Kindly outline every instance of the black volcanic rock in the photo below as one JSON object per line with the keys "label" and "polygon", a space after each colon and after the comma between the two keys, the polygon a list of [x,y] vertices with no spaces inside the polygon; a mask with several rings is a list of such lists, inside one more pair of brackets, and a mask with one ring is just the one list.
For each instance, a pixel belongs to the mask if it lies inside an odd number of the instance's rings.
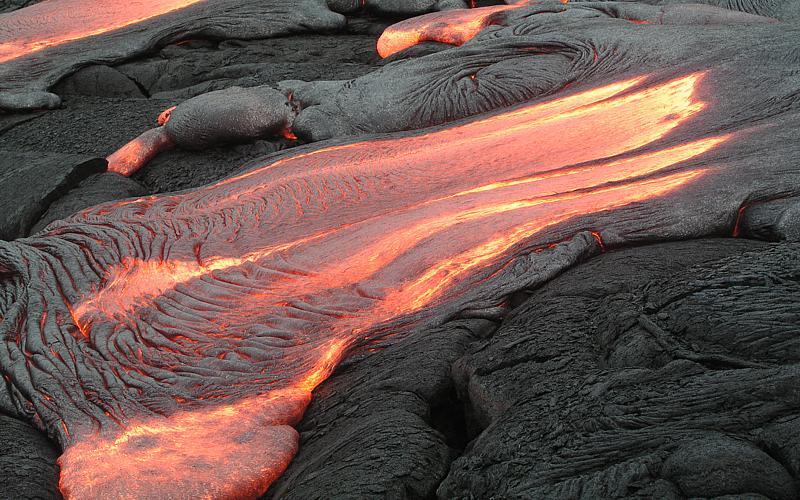
{"label": "black volcanic rock", "polygon": [[48,209],[36,224],[30,229],[30,234],[34,234],[40,231],[53,221],[64,219],[83,209],[109,201],[120,200],[126,198],[141,196],[147,194],[147,190],[134,180],[114,173],[105,172],[90,176],[52,203]]}
{"label": "black volcanic rock", "polygon": [[58,448],[39,431],[30,425],[19,420],[0,414],[0,497],[5,499],[36,500],[61,498],[58,488],[58,467],[55,462],[59,454]]}
{"label": "black volcanic rock", "polygon": [[288,78],[301,78],[311,80],[322,80],[352,78],[368,73],[378,61],[374,36],[341,34],[329,36],[311,34],[303,36],[282,37],[260,40],[228,40],[217,43],[199,40],[170,45],[159,51],[157,55],[122,64],[115,68],[136,82],[150,96],[163,99],[184,99],[206,92],[234,86],[251,87],[261,85],[273,85]]}
{"label": "black volcanic rock", "polygon": [[744,236],[772,241],[784,241],[796,242],[800,241],[800,197],[789,197],[760,203],[748,204],[741,209],[738,229]]}
{"label": "black volcanic rock", "polygon": [[155,126],[157,116],[165,109],[177,103],[171,100],[118,98],[74,95],[65,97],[63,108],[42,113],[30,120],[18,123],[0,136],[0,149],[14,151],[46,151],[65,154],[78,154],[105,157],[145,130]]}
{"label": "black volcanic rock", "polygon": [[115,69],[104,65],[94,65],[81,69],[58,83],[53,90],[60,95],[69,95],[73,94],[106,97],[141,98],[145,97],[135,82]]}
{"label": "black volcanic rock", "polygon": [[748,13],[783,20],[796,20],[800,19],[800,3],[793,0],[770,0],[768,1],[758,0],[650,0],[645,0],[645,3],[662,6],[667,5],[676,5],[692,3],[704,4]]}
{"label": "black volcanic rock", "polygon": [[[708,70],[696,95],[708,107],[658,143],[632,154],[657,152],[711,136],[732,133],[730,141],[706,155],[670,166],[671,173],[690,169],[706,169],[698,184],[665,199],[583,217],[544,231],[537,242],[543,244],[566,239],[572,249],[563,253],[523,255],[505,268],[513,271],[472,290],[492,302],[500,290],[516,292],[503,305],[518,305],[498,329],[499,307],[485,314],[493,319],[463,319],[477,312],[452,310],[453,318],[439,326],[373,340],[345,362],[317,389],[299,429],[301,450],[266,498],[797,498],[800,484],[800,400],[797,398],[799,348],[795,338],[800,321],[800,248],[741,239],[709,239],[714,234],[790,242],[799,238],[797,25],[789,22],[800,2],[707,1],[784,20],[751,19],[747,27],[730,21],[743,19],[713,10],[684,24],[631,24],[630,12],[656,18],[674,1],[640,8],[610,2],[563,6],[552,3],[506,17],[459,50],[432,41],[395,55],[390,62],[377,63],[371,37],[353,35],[287,37],[252,41],[188,40],[159,50],[158,54],[116,66],[91,66],[61,81],[66,107],[36,117],[0,116],[0,148],[104,156],[152,124],[159,111],[188,97],[233,86],[275,85],[279,81],[306,110],[300,135],[309,140],[418,128],[551,95],[575,93],[618,79],[646,75],[648,85]],[[33,192],[39,201],[20,216],[7,216],[26,225],[11,232],[20,236],[46,210],[34,233],[49,222],[108,199],[196,187],[232,174],[244,163],[255,168],[295,141],[262,141],[204,151],[172,151],[158,157],[132,180],[105,173],[72,175],[53,164],[28,177],[20,176],[19,163],[0,167],[1,204],[16,210],[21,199]],[[53,444],[31,428],[0,415],[0,497],[56,497]],[[59,275],[85,281],[91,263],[75,267],[72,253],[41,261],[41,253],[29,260],[42,264],[31,277],[49,273],[50,262],[66,262]],[[86,232],[93,253],[113,262],[122,236],[105,246],[101,224]],[[0,412],[17,414],[14,405],[22,401],[31,417],[33,404],[13,387],[0,387]],[[158,257],[160,243],[201,225],[170,224],[163,237],[141,246]],[[11,303],[17,278],[0,277],[0,305]],[[240,223],[257,211],[232,209],[218,228]],[[28,323],[42,321],[40,300],[14,301],[29,308]],[[116,234],[131,234],[144,225],[137,210]],[[352,21],[349,30],[368,33],[380,26],[380,21]],[[599,251],[600,245],[625,246],[574,267],[575,261]],[[34,193],[45,181],[57,182],[60,175],[70,180]],[[694,7],[670,12],[683,23]],[[599,126],[590,137],[618,139]],[[30,384],[50,383],[46,367]],[[52,239],[37,242],[46,252],[59,246]],[[334,11],[361,8],[334,0]],[[47,351],[32,355],[46,364],[54,360]],[[47,155],[31,154],[28,163],[46,162]],[[57,431],[57,421],[36,424]],[[149,394],[144,401],[165,412]],[[665,239],[698,239],[658,245]],[[159,213],[146,222],[158,226]],[[219,372],[204,374],[204,383]]]}
{"label": "black volcanic rock", "polygon": [[486,429],[456,462],[438,492],[441,498],[498,496],[535,498],[594,497],[704,497],[753,494],[782,499],[796,498],[799,473],[794,449],[800,444],[796,427],[800,411],[797,389],[800,346],[796,333],[800,310],[800,246],[729,240],[700,240],[618,251],[589,261],[534,291],[528,301],[509,315],[495,335],[457,363],[455,371],[460,394],[473,409],[475,422]]}
{"label": "black volcanic rock", "polygon": [[[174,97],[165,98],[151,97],[147,99],[90,95],[64,94],[64,108],[37,114],[0,115],[0,149],[31,151],[45,150],[62,153],[107,156],[133,138],[155,125],[155,120],[161,111],[206,90],[226,88],[235,85],[272,85],[289,77],[324,80],[355,77],[369,72],[378,63],[374,36],[332,34],[283,37],[253,41],[232,40],[219,42],[198,40],[166,46],[156,57],[142,59],[113,68],[132,80],[147,94]],[[282,139],[210,149],[202,152],[175,150],[160,155],[136,175],[138,180],[155,192],[172,191],[209,183],[231,173],[250,160],[293,144]],[[89,94],[106,92],[85,82],[80,84],[81,93]],[[76,88],[75,78],[83,80],[82,71],[59,84]]]}
{"label": "black volcanic rock", "polygon": [[13,11],[27,6],[36,3],[41,0],[0,0],[0,13]]}
{"label": "black volcanic rock", "polygon": [[0,156],[0,226],[0,239],[8,240],[27,235],[29,230],[52,203],[87,176],[104,170],[106,166],[105,160],[84,155],[71,155],[44,153],[24,153],[4,151]]}

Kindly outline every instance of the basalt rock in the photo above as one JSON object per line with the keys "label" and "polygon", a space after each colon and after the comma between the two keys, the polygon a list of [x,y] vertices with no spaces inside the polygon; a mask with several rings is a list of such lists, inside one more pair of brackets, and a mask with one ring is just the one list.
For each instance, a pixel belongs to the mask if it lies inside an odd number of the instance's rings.
{"label": "basalt rock", "polygon": [[446,475],[453,459],[463,452],[467,437],[463,412],[456,396],[450,367],[475,341],[492,333],[497,325],[485,319],[453,320],[439,328],[413,332],[405,339],[373,346],[354,356],[344,364],[317,390],[303,420],[298,426],[301,436],[300,451],[282,477],[270,490],[266,498],[285,499],[364,498],[431,498]]}
{"label": "basalt rock", "polygon": [[[486,21],[476,26],[461,16],[481,10],[438,14],[432,20],[412,19],[408,27],[388,28],[377,45],[380,52],[384,38],[416,36],[416,43],[451,41],[450,33],[466,33],[475,39],[458,49],[437,52],[414,60],[398,61],[350,81],[284,81],[278,85],[300,110],[291,132],[307,142],[371,133],[408,130],[448,122],[556,93],[560,90],[607,81],[609,75],[655,72],[671,66],[713,69],[717,74],[738,73],[731,79],[750,85],[744,80],[794,64],[795,41],[800,25],[780,23],[765,17],[703,5],[676,5],[658,6],[613,2],[569,4],[549,2],[484,8]],[[238,120],[242,113],[233,106],[227,111],[223,102],[215,108],[216,118],[225,121]],[[241,141],[253,140],[251,132],[232,125],[226,135]],[[746,25],[748,36],[736,38],[736,48],[729,42],[730,30],[739,30]],[[758,61],[748,77],[740,67]],[[271,109],[254,112],[272,114]],[[670,45],[670,52],[660,49]]]}
{"label": "basalt rock", "polygon": [[29,230],[44,213],[50,205],[85,178],[106,169],[106,160],[82,155],[71,155],[51,154],[39,152],[23,153],[4,151],[0,156],[0,189],[4,193],[0,200],[0,239],[8,240],[27,235]]}
{"label": "basalt rock", "polygon": [[[291,428],[307,405],[309,393],[351,348],[389,336],[401,338],[417,327],[431,328],[459,316],[499,317],[508,294],[546,280],[602,247],[732,232],[744,201],[787,196],[800,185],[791,160],[797,130],[787,107],[772,116],[783,128],[749,127],[747,120],[730,123],[730,106],[748,110],[712,72],[697,72],[667,80],[639,77],[446,127],[293,150],[260,160],[240,174],[207,187],[179,194],[100,205],[51,225],[43,234],[1,246],[4,345],[0,357],[17,408],[56,438],[62,447],[62,486],[67,494],[80,496],[90,484],[109,495],[121,488],[148,495],[171,490],[250,496],[276,479],[296,450],[297,436]],[[235,425],[242,433],[205,442],[195,433]],[[174,473],[132,467],[140,453],[148,454],[151,466]],[[601,119],[612,141],[588,134]],[[214,474],[190,474],[200,459]],[[145,435],[122,449],[112,443]]]}
{"label": "basalt rock", "polygon": [[[604,498],[713,496],[736,495],[770,498],[795,498],[799,470],[796,451],[799,405],[789,384],[781,382],[770,367],[794,364],[796,349],[784,357],[797,311],[799,247],[733,239],[705,239],[615,251],[589,260],[538,288],[518,295],[522,302],[497,329],[467,330],[458,321],[441,330],[411,333],[409,337],[346,363],[321,385],[301,424],[301,451],[270,492],[269,498],[320,498],[325,495],[382,498],[390,491],[402,499],[434,496],[422,485],[441,484],[439,498],[485,497],[566,498],[583,495]],[[686,330],[681,319],[704,318],[704,325]],[[666,314],[651,298],[661,294],[671,310]],[[416,461],[429,466],[413,474],[403,467]],[[448,443],[454,455],[430,455]],[[383,476],[393,478],[394,491],[381,486]],[[447,416],[448,425],[438,428],[436,415]],[[774,346],[765,363],[765,342]],[[701,337],[714,338],[713,345],[699,342]],[[685,386],[674,399],[668,391]],[[740,346],[736,354],[721,344]],[[413,445],[421,441],[429,444],[418,451]],[[450,476],[442,482],[442,463]],[[755,390],[758,382],[774,389]],[[719,388],[728,392],[706,396]],[[744,405],[748,414],[736,418]],[[674,318],[680,325],[666,326]]]}
{"label": "basalt rock", "polygon": [[106,202],[147,195],[147,190],[136,181],[117,174],[105,172],[97,174],[88,177],[75,187],[55,200],[35,225],[30,229],[30,234],[34,234],[42,230],[49,224],[54,221],[66,218],[86,208]]}
{"label": "basalt rock", "polygon": [[[376,54],[374,36],[338,33],[333,36],[310,34],[261,40],[228,40],[217,43],[201,40],[195,40],[167,46],[151,57],[143,58],[120,65],[115,68],[134,81],[150,96],[161,99],[185,99],[207,92],[232,87],[276,86],[277,82],[300,75],[309,80],[353,78],[371,72],[379,58]],[[348,26],[354,21],[349,19]]]}
{"label": "basalt rock", "polygon": [[13,11],[38,2],[40,0],[2,0],[0,3],[0,13]]}
{"label": "basalt rock", "polygon": [[139,170],[147,162],[161,152],[177,147],[190,150],[201,150],[221,145],[284,136],[294,139],[290,132],[296,111],[286,97],[275,89],[261,86],[250,88],[233,87],[200,95],[162,112],[158,118],[158,127],[145,132],[108,157],[108,171],[128,176]]}
{"label": "basalt rock", "polygon": [[526,303],[512,312],[492,338],[474,347],[472,352],[457,362],[455,372],[460,395],[472,408],[476,426],[485,429],[453,466],[437,492],[441,498],[494,496],[535,498],[598,497],[720,497],[725,495],[789,499],[798,495],[797,447],[799,402],[795,388],[798,375],[796,321],[800,314],[800,247],[792,244],[769,244],[721,239],[668,244],[614,252],[592,260],[532,291]]}
{"label": "basalt rock", "polygon": [[390,17],[399,17],[417,15],[436,10],[455,9],[468,7],[467,3],[463,0],[328,0],[328,5],[331,10],[342,13],[353,13],[363,10],[376,15]]}
{"label": "basalt rock", "polygon": [[106,97],[141,98],[146,97],[134,81],[115,69],[104,65],[93,65],[79,70],[74,74],[58,83],[54,90],[59,95],[71,94]]}
{"label": "basalt rock", "polygon": [[57,487],[58,477],[58,469],[56,462],[58,450],[40,431],[19,420],[0,414],[0,474],[0,495],[4,498],[25,499],[57,499],[61,497]]}
{"label": "basalt rock", "polygon": [[689,4],[704,4],[731,10],[783,20],[796,20],[800,19],[800,4],[790,0],[771,0],[767,1],[759,0],[694,0],[690,1],[686,0],[645,0],[646,3],[663,6]]}

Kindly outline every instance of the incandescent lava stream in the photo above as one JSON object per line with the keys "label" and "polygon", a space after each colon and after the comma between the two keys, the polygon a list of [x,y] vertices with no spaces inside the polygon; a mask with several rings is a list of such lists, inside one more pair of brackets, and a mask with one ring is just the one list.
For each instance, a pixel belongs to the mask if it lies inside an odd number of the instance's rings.
{"label": "incandescent lava stream", "polygon": [[479,297],[498,305],[511,290],[491,284],[504,273],[520,273],[516,258],[548,259],[552,251],[532,252],[582,231],[604,231],[591,225],[598,215],[637,211],[715,173],[716,166],[697,167],[698,158],[732,140],[731,134],[710,135],[683,142],[670,141],[671,132],[706,112],[709,105],[697,96],[705,76],[701,71],[664,82],[633,78],[542,103],[530,104],[446,127],[314,147],[274,156],[245,172],[197,190],[101,205],[54,224],[35,238],[0,243],[0,369],[19,409],[56,437],[62,447],[60,488],[67,498],[148,497],[253,497],[261,494],[291,461],[299,438],[291,426],[301,417],[313,390],[355,344],[387,335],[402,335],[414,327],[439,322]]}

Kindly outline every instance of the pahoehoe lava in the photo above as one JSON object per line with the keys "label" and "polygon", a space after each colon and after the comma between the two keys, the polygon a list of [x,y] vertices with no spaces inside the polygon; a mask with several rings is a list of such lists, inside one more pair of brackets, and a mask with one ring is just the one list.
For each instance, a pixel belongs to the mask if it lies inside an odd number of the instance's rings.
{"label": "pahoehoe lava", "polygon": [[[56,216],[94,185],[135,196],[140,186],[111,173],[86,172],[74,195],[54,200],[57,185],[33,208],[24,207],[26,238],[0,242],[0,411],[28,419],[61,447],[59,490],[67,498],[148,497],[254,498],[279,481],[270,494],[303,497],[305,470],[289,466],[305,439],[297,431],[315,389],[353,356],[409,340],[450,346],[431,376],[441,377],[451,364],[453,381],[424,386],[425,397],[468,402],[471,409],[454,430],[433,402],[427,420],[463,457],[436,449],[435,483],[407,487],[407,496],[530,496],[611,495],[607,479],[618,472],[620,484],[639,484],[650,466],[652,481],[668,481],[689,497],[749,493],[790,499],[797,490],[758,477],[797,479],[775,437],[734,438],[747,430],[730,415],[691,398],[716,392],[752,408],[752,421],[765,429],[797,409],[780,389],[794,380],[793,368],[780,365],[773,343],[790,342],[782,325],[773,338],[757,330],[732,341],[721,334],[725,309],[738,314],[737,298],[768,306],[776,288],[791,296],[796,278],[796,247],[741,243],[675,244],[675,260],[695,268],[655,267],[653,282],[628,276],[623,292],[611,285],[608,304],[565,294],[568,313],[549,303],[561,285],[594,269],[604,277],[623,257],[603,256],[546,285],[566,269],[603,252],[641,255],[628,247],[712,237],[798,238],[797,201],[800,191],[800,31],[794,6],[780,4],[733,11],[718,5],[527,2],[478,10],[441,10],[387,28],[377,50],[396,61],[349,81],[284,81],[275,86],[229,87],[167,108],[156,127],[108,157],[110,171],[130,175],[168,147],[198,150],[280,136],[309,143],[257,158],[232,175],[199,188],[101,203],[58,221]],[[345,18],[314,0],[289,7],[284,2],[134,2],[127,11],[103,4],[77,33],[73,16],[52,20],[59,8],[86,0],[51,0],[7,14],[0,21],[2,36],[0,106],[10,110],[55,105],[50,88],[60,77],[89,62],[118,62],[185,37],[260,38],[302,30],[342,29]],[[531,377],[559,408],[619,406],[601,418],[581,410],[569,418],[575,437],[549,419],[513,451],[494,449],[516,439],[503,433],[545,411],[540,399],[511,396],[532,360]],[[457,8],[457,2],[376,2],[330,2],[331,9],[349,13],[363,6],[383,15]],[[735,456],[747,457],[735,482],[701,482],[692,474],[706,460],[732,464]],[[522,334],[528,324],[538,333],[537,310],[570,326],[563,346],[555,335]],[[683,413],[646,389],[677,391],[693,402]],[[498,478],[502,468],[521,478],[515,459],[539,475],[513,485]],[[549,379],[587,378],[586,389],[557,391]],[[704,326],[674,318],[683,310],[716,318]],[[590,311],[603,327],[594,342],[583,337]],[[761,378],[777,384],[739,398],[735,387],[756,387]],[[415,45],[440,42],[430,54],[414,58]],[[570,445],[536,462],[537,448],[556,450],[564,438]],[[464,347],[490,332],[481,352]],[[747,369],[728,379],[718,367]],[[642,494],[662,494],[670,489],[659,483]],[[327,465],[318,465],[320,485],[329,479]],[[721,428],[703,419],[713,409]],[[783,308],[776,325],[797,312]],[[643,460],[620,472],[624,460]],[[667,259],[658,245],[651,258]],[[669,439],[692,425],[681,441]],[[533,294],[519,309],[521,292]]]}

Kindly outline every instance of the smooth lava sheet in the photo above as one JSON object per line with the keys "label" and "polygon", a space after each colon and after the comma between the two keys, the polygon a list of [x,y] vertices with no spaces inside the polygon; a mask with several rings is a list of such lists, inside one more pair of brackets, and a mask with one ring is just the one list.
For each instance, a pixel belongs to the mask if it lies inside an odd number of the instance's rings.
{"label": "smooth lava sheet", "polygon": [[[0,243],[0,369],[19,408],[56,437],[63,448],[60,489],[67,498],[154,497],[238,498],[259,496],[281,474],[297,449],[298,435],[291,426],[301,417],[311,393],[353,346],[445,319],[477,297],[499,305],[510,289],[495,286],[497,276],[524,272],[513,263],[543,247],[540,259],[552,258],[553,230],[563,227],[561,240],[583,231],[604,231],[591,225],[596,216],[642,210],[716,174],[696,161],[736,140],[732,134],[711,135],[682,142],[666,140],[670,134],[708,112],[710,104],[697,97],[707,75],[697,72],[664,82],[641,76],[442,128],[315,147],[273,157],[236,176],[193,191],[101,205],[53,225],[38,237]],[[635,232],[653,221],[627,222]]]}

